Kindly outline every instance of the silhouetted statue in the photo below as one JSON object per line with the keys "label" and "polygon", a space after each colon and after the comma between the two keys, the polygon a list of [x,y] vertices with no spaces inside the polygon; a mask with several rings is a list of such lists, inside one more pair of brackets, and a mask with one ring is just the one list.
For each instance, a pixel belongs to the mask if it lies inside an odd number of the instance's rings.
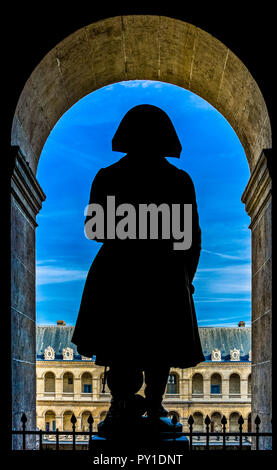
{"label": "silhouetted statue", "polygon": [[[96,354],[96,365],[110,366],[107,379],[112,395],[110,415],[120,412],[120,404],[122,400],[130,404],[130,412],[136,408],[140,414],[147,411],[148,416],[164,416],[168,413],[162,406],[162,399],[171,367],[185,368],[194,366],[204,360],[198,330],[192,294],[194,290],[192,283],[198,263],[201,249],[201,237],[194,186],[190,176],[169,163],[164,157],[180,157],[181,145],[171,121],[165,112],[153,105],[140,105],[131,109],[122,120],[112,141],[113,150],[128,154],[112,165],[99,170],[92,184],[89,204],[100,204],[105,210],[105,221],[107,214],[107,196],[114,196],[116,207],[124,203],[131,204],[136,208],[136,238],[126,224],[126,230],[131,238],[121,239],[111,239],[107,237],[108,228],[106,223],[104,237],[95,237],[103,244],[90,268],[84,288],[80,309],[72,340],[80,354],[90,357]],[[160,220],[158,238],[138,238],[139,204],[192,205],[192,244],[188,250],[174,249],[172,236],[168,239],[163,238]],[[145,401],[135,394],[141,388],[143,377],[141,371],[145,372]],[[124,213],[116,220],[123,220]],[[88,216],[86,222],[92,218]]]}

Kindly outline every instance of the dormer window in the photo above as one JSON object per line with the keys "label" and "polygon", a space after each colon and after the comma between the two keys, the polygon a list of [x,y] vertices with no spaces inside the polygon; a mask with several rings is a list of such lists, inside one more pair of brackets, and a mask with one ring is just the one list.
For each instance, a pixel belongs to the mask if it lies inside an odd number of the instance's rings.
{"label": "dormer window", "polygon": [[211,360],[214,361],[221,361],[221,351],[218,349],[214,349],[213,351],[212,349]]}
{"label": "dormer window", "polygon": [[239,361],[240,359],[240,350],[238,349],[232,349],[234,350],[230,350],[230,360],[233,361]]}
{"label": "dormer window", "polygon": [[50,346],[49,345],[46,349],[45,347],[44,354],[44,359],[47,360],[54,360],[55,358],[55,353],[54,349]]}
{"label": "dormer window", "polygon": [[73,349],[68,347],[66,348],[64,348],[62,352],[63,356],[63,360],[73,360]]}

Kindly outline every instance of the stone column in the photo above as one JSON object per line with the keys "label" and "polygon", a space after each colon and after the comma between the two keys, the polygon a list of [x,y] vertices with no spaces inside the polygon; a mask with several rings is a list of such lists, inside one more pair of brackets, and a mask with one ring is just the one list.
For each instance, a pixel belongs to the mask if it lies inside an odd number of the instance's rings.
{"label": "stone column", "polygon": [[191,391],[190,380],[186,378],[184,378],[180,380],[180,398],[181,400],[185,400],[189,399],[189,396],[191,399]]}
{"label": "stone column", "polygon": [[63,377],[56,377],[56,400],[60,400],[62,399],[63,391]]}
{"label": "stone column", "polygon": [[248,382],[247,378],[245,379],[241,379],[240,389],[241,393],[241,400],[246,401],[248,400]]}
{"label": "stone column", "polygon": [[[261,431],[271,431],[272,395],[271,379],[272,373],[272,339],[271,335],[272,307],[272,205],[271,150],[263,150],[260,156],[242,196],[242,201],[251,220],[250,226],[252,238],[252,341],[252,428],[254,429],[254,420],[258,413],[261,420]],[[261,441],[261,449],[271,448],[271,439],[264,437]]]}
{"label": "stone column", "polygon": [[[24,411],[27,418],[26,429],[35,429],[36,423],[36,313],[35,306],[35,230],[37,226],[36,217],[42,206],[45,196],[32,171],[18,147],[14,147],[14,157],[11,179],[11,321],[12,343],[12,429],[21,429],[21,416]],[[13,449],[21,449],[22,436],[13,436]],[[35,442],[34,437],[28,437],[26,441],[28,448],[34,448]]]}
{"label": "stone column", "polygon": [[36,424],[38,428],[44,430],[45,428],[45,417],[41,414],[42,415],[37,415],[37,422]]}
{"label": "stone column", "polygon": [[98,377],[93,377],[92,384],[92,393],[93,391],[92,399],[93,401],[98,400],[99,400],[100,396],[101,385],[101,379]]}
{"label": "stone column", "polygon": [[223,378],[222,381],[222,400],[227,401],[228,401],[229,397],[229,378]]}
{"label": "stone column", "polygon": [[63,429],[63,418],[62,414],[58,415],[56,413],[56,429],[59,429],[57,430],[62,431]]}
{"label": "stone column", "polygon": [[203,391],[204,397],[202,398],[206,399],[210,399],[210,386],[211,388],[210,382],[210,378],[206,379],[204,375],[203,380]]}
{"label": "stone column", "polygon": [[44,381],[44,377],[39,377],[41,378],[37,378],[37,399],[43,398],[44,396],[44,388],[45,390]]}
{"label": "stone column", "polygon": [[74,400],[76,401],[80,400],[82,391],[81,385],[82,387],[81,377],[75,377],[74,380]]}

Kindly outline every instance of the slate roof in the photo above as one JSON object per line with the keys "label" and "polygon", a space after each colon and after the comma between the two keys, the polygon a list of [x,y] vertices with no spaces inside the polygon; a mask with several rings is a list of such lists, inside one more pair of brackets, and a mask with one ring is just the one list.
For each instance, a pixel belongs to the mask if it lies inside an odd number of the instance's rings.
{"label": "slate roof", "polygon": [[[219,349],[221,352],[221,361],[226,362],[230,361],[230,350],[235,348],[240,350],[240,362],[249,361],[249,352],[251,349],[251,328],[247,327],[199,327],[199,332],[203,351],[206,361],[211,361],[211,353],[213,349]],[[70,341],[74,330],[74,326],[37,326],[36,343],[37,360],[44,360],[44,351],[49,345],[55,350],[55,360],[63,360],[62,349],[68,347],[73,349],[73,360],[79,361],[83,359],[78,353],[75,345]]]}
{"label": "slate roof", "polygon": [[74,360],[81,360],[82,358],[80,354],[77,351],[76,345],[71,342],[72,334],[73,336],[74,326],[36,326],[36,350],[37,360],[44,360],[44,351],[49,345],[53,348],[55,352],[55,360],[63,360],[63,356],[62,354],[63,348],[69,347],[69,348],[73,349],[73,356]]}

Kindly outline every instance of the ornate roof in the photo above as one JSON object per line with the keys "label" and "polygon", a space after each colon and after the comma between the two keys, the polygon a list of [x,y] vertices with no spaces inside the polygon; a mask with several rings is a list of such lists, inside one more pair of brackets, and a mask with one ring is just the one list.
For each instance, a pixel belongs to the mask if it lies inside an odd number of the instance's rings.
{"label": "ornate roof", "polygon": [[222,361],[230,361],[230,351],[236,349],[240,350],[240,361],[249,361],[249,354],[251,350],[251,327],[200,327],[199,332],[204,356],[206,360],[211,360],[212,350],[217,349],[221,352],[221,357]]}
{"label": "ornate roof", "polygon": [[[249,354],[251,350],[251,328],[247,327],[199,327],[199,332],[203,351],[206,361],[211,361],[212,350],[218,349],[221,353],[221,362],[227,362],[231,360],[229,351],[238,349],[240,353],[239,361],[244,362],[249,360]],[[73,349],[73,360],[82,361],[82,356],[78,353],[75,345],[71,343],[71,339],[74,330],[74,326],[37,326],[36,342],[37,360],[45,360],[44,355],[44,350],[50,346],[55,351],[55,360],[63,360],[63,349],[68,348]]]}

